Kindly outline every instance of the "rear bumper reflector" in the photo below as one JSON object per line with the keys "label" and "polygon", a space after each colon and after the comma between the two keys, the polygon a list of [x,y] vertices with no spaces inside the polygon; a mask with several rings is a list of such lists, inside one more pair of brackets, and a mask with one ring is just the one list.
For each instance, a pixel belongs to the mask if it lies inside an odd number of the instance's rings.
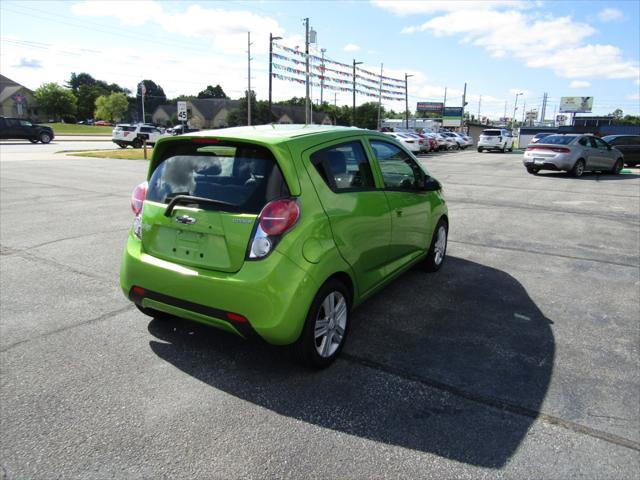
{"label": "rear bumper reflector", "polygon": [[129,299],[140,306],[145,298],[171,306],[228,322],[246,338],[261,338],[252,327],[247,318],[239,314],[191,302],[167,295],[161,293],[148,290],[138,286],[133,286],[129,293]]}

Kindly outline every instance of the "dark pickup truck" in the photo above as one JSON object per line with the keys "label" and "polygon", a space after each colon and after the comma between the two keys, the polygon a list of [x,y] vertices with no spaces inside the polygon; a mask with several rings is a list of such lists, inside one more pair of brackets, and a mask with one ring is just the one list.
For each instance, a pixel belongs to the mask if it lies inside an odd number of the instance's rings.
{"label": "dark pickup truck", "polygon": [[0,117],[0,139],[24,139],[36,143],[39,141],[46,144],[54,139],[54,132],[50,127],[32,124],[30,121],[23,119],[4,117]]}

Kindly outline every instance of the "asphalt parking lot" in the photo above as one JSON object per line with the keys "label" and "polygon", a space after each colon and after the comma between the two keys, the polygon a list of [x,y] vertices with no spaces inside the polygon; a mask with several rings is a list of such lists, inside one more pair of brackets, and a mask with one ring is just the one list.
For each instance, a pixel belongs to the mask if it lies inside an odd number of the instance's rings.
{"label": "asphalt parking lot", "polygon": [[131,220],[130,191],[145,176],[146,162],[72,157],[36,150],[37,145],[0,146],[0,411],[1,477],[10,479],[91,478],[486,478],[633,478],[640,470],[640,265],[640,176],[637,170],[621,175],[588,174],[577,180],[560,173],[526,174],[519,154],[478,153],[474,150],[423,156],[422,161],[443,184],[452,222],[447,262],[439,274],[408,272],[356,311],[344,355],[328,370],[313,373],[292,365],[278,352],[187,321],[148,320],[125,299],[118,286],[119,258]]}

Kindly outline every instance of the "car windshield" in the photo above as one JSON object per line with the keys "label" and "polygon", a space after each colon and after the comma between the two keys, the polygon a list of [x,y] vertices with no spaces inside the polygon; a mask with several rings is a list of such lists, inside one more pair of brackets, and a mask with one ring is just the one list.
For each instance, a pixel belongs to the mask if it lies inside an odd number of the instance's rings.
{"label": "car windshield", "polygon": [[544,143],[547,144],[552,144],[567,145],[571,143],[575,138],[578,138],[575,136],[559,135],[551,135],[544,138]]}
{"label": "car windshield", "polygon": [[[288,195],[288,190],[275,159],[269,150],[263,147],[247,144],[221,142],[215,145],[207,146],[186,142],[171,148],[153,173],[149,182],[147,196],[148,200],[166,204],[176,195],[189,195],[233,204],[237,207],[234,211],[257,214],[272,199]],[[216,209],[221,207],[201,204],[202,208]]]}
{"label": "car windshield", "polygon": [[482,135],[489,136],[500,136],[501,134],[502,133],[498,130],[484,130],[482,134]]}

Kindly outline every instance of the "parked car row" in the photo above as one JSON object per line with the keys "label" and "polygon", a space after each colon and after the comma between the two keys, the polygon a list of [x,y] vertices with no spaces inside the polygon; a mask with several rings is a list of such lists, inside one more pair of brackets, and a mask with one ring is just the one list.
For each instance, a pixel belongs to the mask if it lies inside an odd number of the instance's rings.
{"label": "parked car row", "polygon": [[473,145],[473,140],[470,136],[455,132],[427,132],[419,133],[408,131],[397,131],[393,132],[382,132],[397,140],[413,153],[424,153],[443,150],[454,150],[465,149],[469,146]]}

